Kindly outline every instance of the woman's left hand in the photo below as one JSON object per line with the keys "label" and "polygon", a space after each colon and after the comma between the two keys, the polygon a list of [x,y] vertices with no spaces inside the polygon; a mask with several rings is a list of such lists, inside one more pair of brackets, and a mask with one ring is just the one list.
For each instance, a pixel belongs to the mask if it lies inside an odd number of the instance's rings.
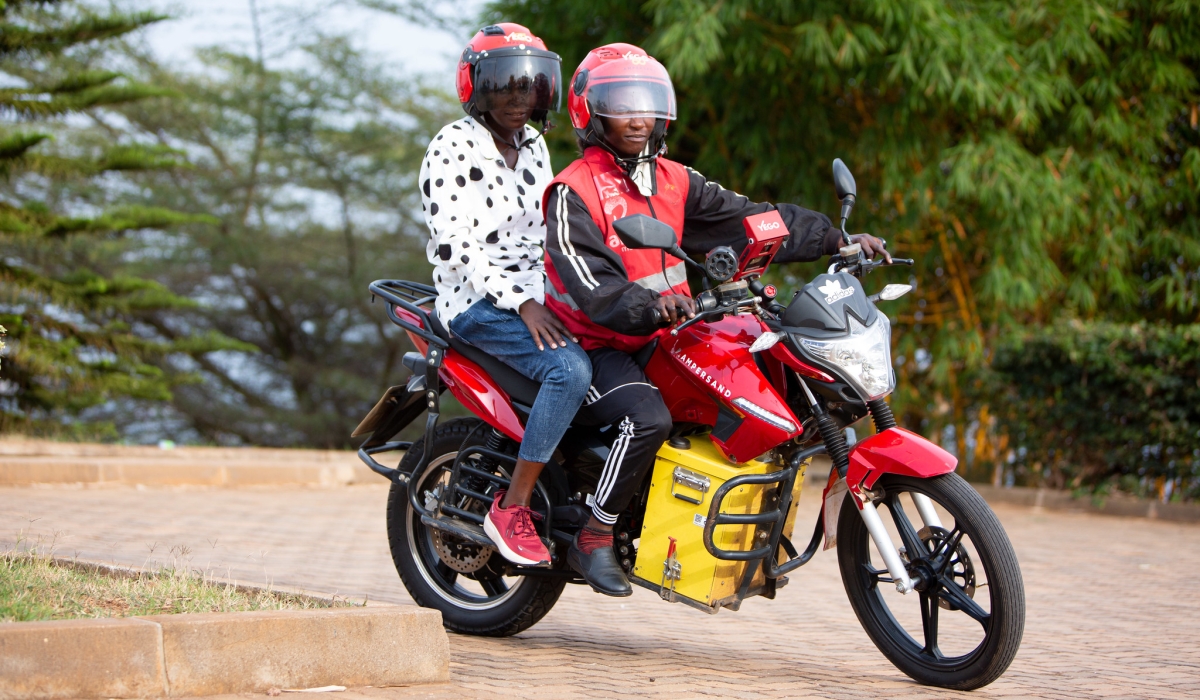
{"label": "woman's left hand", "polygon": [[559,318],[535,300],[531,299],[521,303],[518,313],[528,328],[539,350],[544,350],[543,341],[553,349],[560,347],[567,347],[566,337],[578,343],[577,338],[573,337]]}

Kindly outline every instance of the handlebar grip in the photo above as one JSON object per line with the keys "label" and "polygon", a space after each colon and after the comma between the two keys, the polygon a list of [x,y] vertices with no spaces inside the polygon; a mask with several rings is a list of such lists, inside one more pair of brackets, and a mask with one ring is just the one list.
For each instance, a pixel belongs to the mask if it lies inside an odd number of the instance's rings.
{"label": "handlebar grip", "polygon": [[651,308],[650,313],[651,320],[653,324],[662,327],[670,326],[670,321],[664,317],[658,308]]}

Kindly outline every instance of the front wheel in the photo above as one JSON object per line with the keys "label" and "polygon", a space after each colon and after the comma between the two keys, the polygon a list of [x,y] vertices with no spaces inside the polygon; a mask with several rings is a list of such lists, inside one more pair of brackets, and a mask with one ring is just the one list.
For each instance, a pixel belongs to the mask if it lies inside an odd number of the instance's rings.
{"label": "front wheel", "polygon": [[[506,563],[494,548],[481,546],[424,525],[419,514],[411,505],[406,488],[393,483],[387,504],[387,529],[393,561],[405,587],[419,606],[441,610],[446,629],[459,633],[487,636],[509,636],[528,628],[542,618],[556,602],[565,585],[564,579],[505,575]],[[436,428],[431,461],[418,473],[413,473],[424,451],[424,437],[411,446],[398,468],[412,477],[407,488],[414,489],[431,506],[448,486],[451,468],[459,451],[482,424],[477,418],[464,418],[447,421]],[[474,487],[489,496],[488,502],[464,497],[454,503],[457,507],[480,514],[486,513],[495,486],[484,483]]]}
{"label": "front wheel", "polygon": [[955,473],[926,480],[885,474],[874,487],[874,502],[911,577],[919,581],[918,590],[902,595],[897,590],[853,500],[848,494],[840,511],[837,532],[838,557],[843,582],[853,609],[875,645],[896,667],[919,683],[967,691],[992,683],[1009,667],[1020,645],[1024,627],[1025,607],[1023,581],[1015,553],[998,519],[982,497]]}

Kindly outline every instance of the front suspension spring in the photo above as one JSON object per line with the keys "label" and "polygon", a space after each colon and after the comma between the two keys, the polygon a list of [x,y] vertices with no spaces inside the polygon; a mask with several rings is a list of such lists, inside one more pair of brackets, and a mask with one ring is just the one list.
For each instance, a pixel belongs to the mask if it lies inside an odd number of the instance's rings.
{"label": "front suspension spring", "polygon": [[880,398],[872,401],[868,401],[867,405],[871,413],[877,433],[898,426],[890,407],[884,399]]}
{"label": "front suspension spring", "polygon": [[840,477],[844,478],[848,470],[848,460],[849,448],[843,433],[829,414],[821,413],[817,418],[817,425],[824,442],[828,454]]}

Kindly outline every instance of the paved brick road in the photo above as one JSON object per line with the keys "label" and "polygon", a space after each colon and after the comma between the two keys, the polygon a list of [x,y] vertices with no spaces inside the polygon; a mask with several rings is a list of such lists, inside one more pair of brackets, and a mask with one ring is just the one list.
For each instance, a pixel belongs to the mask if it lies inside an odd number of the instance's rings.
{"label": "paved brick road", "polygon": [[[544,621],[515,638],[496,640],[451,636],[453,681],[448,685],[350,691],[335,697],[613,697],[636,696],[705,697],[940,698],[965,695],[916,686],[894,669],[871,645],[846,602],[831,551],[796,573],[774,602],[754,598],[739,611],[712,616],[664,603],[641,588],[622,603],[572,585]],[[1005,677],[970,697],[1089,697],[1200,698],[1200,584],[1200,526],[998,507],[999,514],[1016,546],[1027,586],[1028,620],[1022,650]],[[387,554],[383,524],[386,489],[380,485],[348,488],[268,490],[0,489],[0,546],[10,546],[20,532],[27,542],[53,540],[58,554],[131,565],[183,563],[252,583],[271,583],[376,600],[408,602]],[[815,514],[817,489],[810,487],[802,506]]]}

